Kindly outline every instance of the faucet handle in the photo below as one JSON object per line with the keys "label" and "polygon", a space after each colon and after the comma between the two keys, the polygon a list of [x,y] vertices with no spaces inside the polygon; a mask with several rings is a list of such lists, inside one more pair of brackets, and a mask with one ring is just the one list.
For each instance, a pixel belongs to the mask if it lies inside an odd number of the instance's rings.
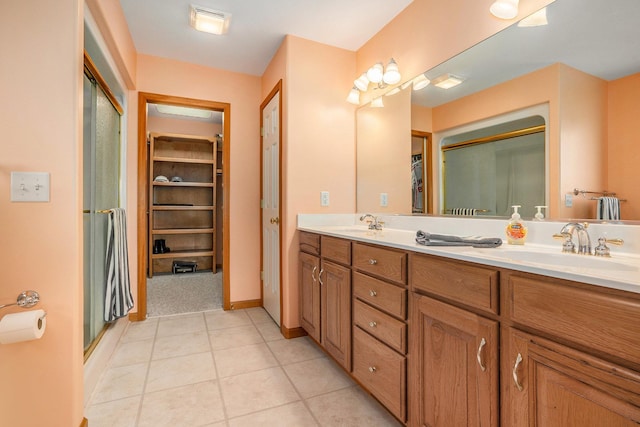
{"label": "faucet handle", "polygon": [[553,235],[553,238],[559,240],[563,240],[562,248],[562,252],[574,253],[575,251],[575,245],[572,239],[572,237],[571,233],[563,232],[561,233],[557,233]]}
{"label": "faucet handle", "polygon": [[599,256],[610,257],[610,248],[606,244],[608,243],[620,246],[624,244],[623,239],[608,239],[604,237],[600,237],[598,240],[598,244],[594,250],[594,255]]}

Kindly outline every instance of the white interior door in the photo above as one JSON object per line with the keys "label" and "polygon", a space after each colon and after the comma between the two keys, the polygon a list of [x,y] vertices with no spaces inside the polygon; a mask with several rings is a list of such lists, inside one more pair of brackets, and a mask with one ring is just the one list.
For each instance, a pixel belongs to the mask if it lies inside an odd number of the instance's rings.
{"label": "white interior door", "polygon": [[280,237],[279,175],[279,163],[280,139],[279,118],[280,92],[276,92],[274,96],[262,110],[263,127],[262,150],[262,209],[263,257],[262,261],[263,271],[263,303],[264,307],[278,325],[280,325]]}

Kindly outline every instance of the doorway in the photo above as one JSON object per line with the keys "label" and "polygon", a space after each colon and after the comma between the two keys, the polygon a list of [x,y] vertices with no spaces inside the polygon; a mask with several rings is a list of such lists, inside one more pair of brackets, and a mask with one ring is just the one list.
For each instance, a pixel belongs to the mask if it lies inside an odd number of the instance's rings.
{"label": "doorway", "polygon": [[[213,253],[222,253],[219,258],[214,256],[211,267],[214,273],[219,266],[222,270],[222,308],[226,310],[230,309],[229,245],[230,238],[229,234],[230,154],[230,104],[224,103],[140,92],[138,99],[138,235],[138,269],[137,273],[138,283],[138,309],[134,320],[143,320],[147,317],[149,307],[148,302],[149,292],[147,279],[151,260],[150,253],[154,252],[152,232],[150,234],[150,200],[155,201],[149,191],[150,181],[149,174],[151,170],[150,161],[149,108],[154,105],[183,108],[181,109],[210,111],[222,117],[220,134],[211,135],[219,149],[219,160],[213,172],[217,174],[214,181],[221,183],[214,193],[218,195],[215,208],[220,206],[219,215],[212,215],[221,219],[215,223],[206,226],[219,236],[212,241],[221,241],[219,250],[212,248]],[[180,238],[175,241],[181,243],[189,237],[183,234],[187,231],[168,230],[169,233],[178,233]],[[181,264],[180,269],[169,270],[167,274],[175,274],[174,278],[179,279],[176,274],[186,272]],[[167,185],[183,185],[181,181]],[[180,176],[171,176],[169,180]],[[219,265],[217,259],[222,259]]]}
{"label": "doorway", "polygon": [[280,175],[281,153],[281,128],[282,124],[281,105],[281,88],[282,84],[280,80],[261,105],[261,238],[262,242],[261,271],[262,285],[261,289],[263,306],[276,323],[281,326],[281,312],[282,300],[280,271],[281,267],[280,251],[281,245],[281,227],[280,214],[281,200]]}

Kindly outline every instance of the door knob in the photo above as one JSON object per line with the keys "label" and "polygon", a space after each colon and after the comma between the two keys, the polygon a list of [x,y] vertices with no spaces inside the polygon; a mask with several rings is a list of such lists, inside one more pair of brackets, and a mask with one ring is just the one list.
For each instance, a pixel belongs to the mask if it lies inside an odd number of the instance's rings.
{"label": "door knob", "polygon": [[270,219],[270,223],[273,224],[279,224],[279,218],[277,217],[273,217]]}

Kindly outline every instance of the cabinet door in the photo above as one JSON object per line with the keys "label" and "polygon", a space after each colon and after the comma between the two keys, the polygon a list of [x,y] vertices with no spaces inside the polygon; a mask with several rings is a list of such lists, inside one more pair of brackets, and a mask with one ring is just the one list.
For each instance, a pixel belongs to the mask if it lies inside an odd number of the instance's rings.
{"label": "cabinet door", "polygon": [[497,426],[499,422],[499,401],[498,326],[497,322],[427,297],[411,294],[411,333],[409,387],[411,407],[409,413],[410,418],[409,425],[434,427],[441,426]]}
{"label": "cabinet door", "polygon": [[502,368],[503,424],[513,427],[539,425],[555,427],[637,426],[640,422],[640,374],[559,344],[510,328],[503,330],[503,364]]}
{"label": "cabinet door", "polygon": [[301,252],[299,255],[299,281],[301,289],[300,294],[301,325],[309,335],[318,342],[320,342],[320,306],[321,302],[320,295],[320,285],[318,279],[320,271],[320,264],[319,257],[314,256]]}
{"label": "cabinet door", "polygon": [[347,371],[351,371],[351,269],[329,262],[323,261],[321,279],[321,328],[322,344],[328,353],[332,355]]}

